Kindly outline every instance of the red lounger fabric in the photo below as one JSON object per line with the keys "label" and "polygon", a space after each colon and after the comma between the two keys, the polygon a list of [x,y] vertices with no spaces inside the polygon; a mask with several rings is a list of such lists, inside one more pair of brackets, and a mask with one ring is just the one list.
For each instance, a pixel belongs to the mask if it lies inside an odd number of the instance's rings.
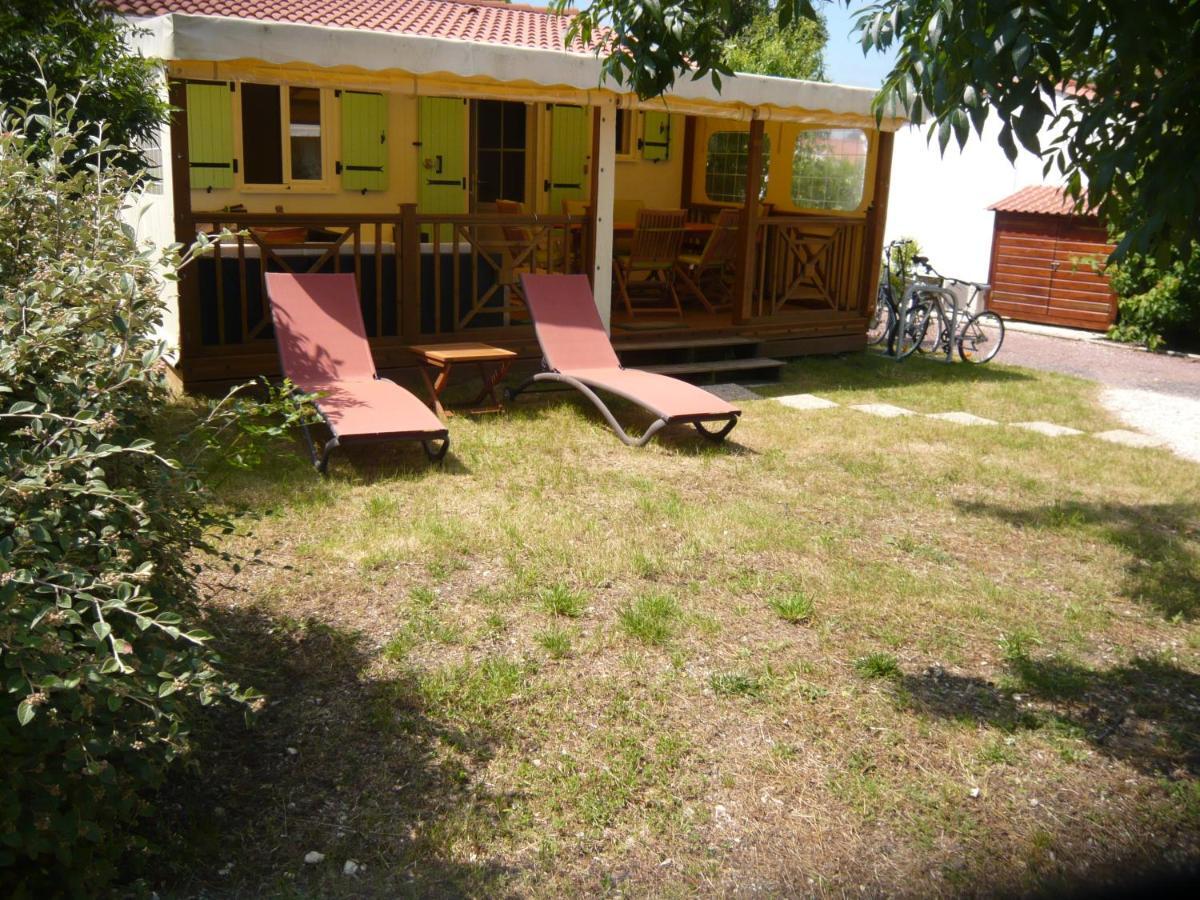
{"label": "red lounger fabric", "polygon": [[432,411],[413,394],[388,379],[378,379],[365,332],[354,274],[314,274],[266,273],[265,278],[284,373],[303,391],[321,393],[317,406],[338,438],[434,438],[444,436],[447,428]]}
{"label": "red lounger fabric", "polygon": [[639,404],[667,421],[738,416],[740,410],[710,393],[678,379],[635,369],[623,369],[605,332],[595,304],[587,277],[583,275],[522,275],[522,281],[528,306],[548,367],[590,386],[607,391]]}

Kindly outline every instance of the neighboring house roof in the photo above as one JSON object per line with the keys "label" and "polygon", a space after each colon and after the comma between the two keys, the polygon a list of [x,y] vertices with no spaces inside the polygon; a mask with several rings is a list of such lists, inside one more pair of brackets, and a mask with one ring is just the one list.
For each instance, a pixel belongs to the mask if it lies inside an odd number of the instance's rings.
{"label": "neighboring house roof", "polygon": [[546,50],[584,52],[585,48],[577,40],[568,49],[563,43],[573,15],[556,15],[544,8],[485,0],[105,0],[115,11],[132,16],[157,16],[173,13],[216,16],[395,33]]}
{"label": "neighboring house roof", "polygon": [[1074,201],[1060,188],[1049,186],[1028,186],[990,205],[987,209],[999,212],[1070,216],[1077,215]]}

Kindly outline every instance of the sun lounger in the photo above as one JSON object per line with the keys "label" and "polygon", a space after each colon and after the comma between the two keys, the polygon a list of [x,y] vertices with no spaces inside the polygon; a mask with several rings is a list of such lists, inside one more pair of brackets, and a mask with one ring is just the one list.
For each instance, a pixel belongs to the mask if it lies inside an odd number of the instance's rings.
{"label": "sun lounger", "polygon": [[[741,411],[719,398],[691,384],[659,374],[622,367],[603,327],[585,275],[531,275],[522,275],[525,296],[543,354],[545,370],[531,377],[508,395],[513,398],[535,382],[551,381],[569,384],[590,400],[625,444],[641,447],[666,425],[692,424],[700,434],[715,442],[723,440],[736,424]],[[598,390],[624,398],[648,410],[658,418],[637,439],[626,434],[604,402],[594,392]],[[703,423],[724,423],[718,430],[709,430]]]}
{"label": "sun lounger", "polygon": [[317,394],[316,407],[333,434],[319,455],[305,426],[304,433],[317,470],[325,473],[331,451],[342,444],[410,440],[420,442],[431,461],[442,460],[450,444],[447,428],[423,402],[399,385],[377,375],[365,330],[354,274],[313,274],[267,273],[265,279],[283,372],[302,391]]}

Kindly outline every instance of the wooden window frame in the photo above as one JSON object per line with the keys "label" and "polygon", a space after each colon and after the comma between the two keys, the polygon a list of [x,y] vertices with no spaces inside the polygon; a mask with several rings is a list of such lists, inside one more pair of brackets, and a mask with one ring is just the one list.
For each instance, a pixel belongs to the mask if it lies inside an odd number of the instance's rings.
{"label": "wooden window frame", "polygon": [[[334,174],[332,132],[337,126],[333,90],[320,85],[297,82],[280,82],[239,80],[234,95],[235,154],[242,162],[235,176],[235,189],[246,194],[277,194],[281,193],[308,194],[336,193],[338,188]],[[273,85],[280,91],[280,148],[284,180],[280,183],[270,184],[245,182],[245,170],[244,136],[242,128],[242,108],[243,84]],[[319,180],[293,179],[290,174],[292,169],[290,130],[290,91],[292,87],[317,89],[320,100],[321,155],[322,176]]]}

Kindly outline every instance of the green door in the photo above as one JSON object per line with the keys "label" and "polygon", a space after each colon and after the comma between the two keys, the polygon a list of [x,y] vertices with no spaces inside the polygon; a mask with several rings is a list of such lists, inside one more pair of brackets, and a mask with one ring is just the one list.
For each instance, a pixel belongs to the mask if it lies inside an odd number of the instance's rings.
{"label": "green door", "polygon": [[365,192],[386,190],[388,186],[387,157],[387,99],[383,94],[352,91],[340,91],[341,111],[341,158],[338,165],[343,189]]}
{"label": "green door", "polygon": [[563,200],[585,200],[588,196],[587,158],[590,148],[587,109],[581,106],[569,105],[551,105],[551,129],[550,176],[544,187],[549,194],[547,211],[551,214],[560,214],[564,212]]}
{"label": "green door", "polygon": [[189,171],[191,188],[208,190],[232,188],[234,181],[232,110],[232,97],[229,83],[193,83],[186,84]]}
{"label": "green door", "polygon": [[[418,210],[423,213],[461,214],[467,212],[466,151],[467,101],[460,99],[421,97],[419,103]],[[441,239],[448,240],[452,231],[447,227],[442,230]]]}

